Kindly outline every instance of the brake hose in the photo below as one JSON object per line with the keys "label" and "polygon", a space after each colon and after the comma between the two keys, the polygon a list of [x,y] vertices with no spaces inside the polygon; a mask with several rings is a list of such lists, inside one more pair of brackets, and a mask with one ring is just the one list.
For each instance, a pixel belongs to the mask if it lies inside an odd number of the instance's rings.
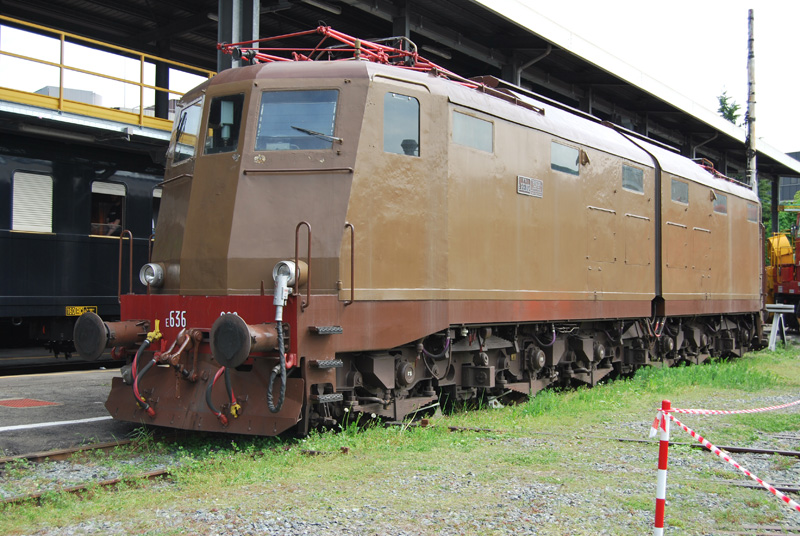
{"label": "brake hose", "polygon": [[[280,364],[274,367],[271,373],[268,386],[267,395],[268,408],[273,413],[278,413],[281,409],[285,399],[286,385],[287,381],[286,374],[286,364],[283,332],[282,325],[282,321],[277,321],[277,329],[280,357]],[[273,396],[273,391],[274,381],[279,373],[281,377],[281,383],[280,396],[277,407],[274,405]]]}
{"label": "brake hose", "polygon": [[[209,408],[212,412],[220,421],[223,426],[227,426],[228,422],[227,417],[216,408],[213,404],[211,397],[212,390],[216,382],[222,374],[227,372],[226,367],[221,367],[216,373],[212,382],[208,386],[205,393],[206,397],[206,402]],[[228,385],[226,383],[226,388]]]}
{"label": "brake hose", "polygon": [[[138,382],[151,367],[156,363],[156,359],[152,358],[145,366],[134,378],[133,387],[133,393],[138,406],[145,410],[149,416],[153,417],[156,413],[151,406],[147,403],[145,398],[139,394]],[[137,361],[145,349],[150,346],[150,341],[146,339],[141,345],[133,361]]]}
{"label": "brake hose", "polygon": [[155,327],[154,331],[149,332],[137,351],[131,366],[132,374],[134,378],[132,390],[138,406],[145,410],[150,417],[155,417],[155,410],[147,403],[145,398],[140,395],[138,388],[138,382],[151,367],[156,363],[156,355],[139,373],[137,369],[140,357],[153,341],[157,341],[163,337],[159,327],[160,320],[155,320]]}

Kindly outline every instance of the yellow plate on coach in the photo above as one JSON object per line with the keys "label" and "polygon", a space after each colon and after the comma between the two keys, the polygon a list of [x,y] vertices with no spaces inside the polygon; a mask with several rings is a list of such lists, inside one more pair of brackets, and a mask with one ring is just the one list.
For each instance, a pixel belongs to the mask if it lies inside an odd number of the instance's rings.
{"label": "yellow plate on coach", "polygon": [[80,316],[86,312],[90,312],[97,313],[97,306],[66,306],[66,316]]}

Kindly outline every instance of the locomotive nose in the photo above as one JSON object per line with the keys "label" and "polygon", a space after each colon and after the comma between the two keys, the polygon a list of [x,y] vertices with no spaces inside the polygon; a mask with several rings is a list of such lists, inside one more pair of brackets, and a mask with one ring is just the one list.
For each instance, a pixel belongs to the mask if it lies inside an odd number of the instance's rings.
{"label": "locomotive nose", "polygon": [[148,322],[133,320],[119,322],[105,322],[96,314],[92,312],[86,312],[78,318],[74,326],[73,337],[75,348],[84,359],[91,360],[97,360],[106,348],[117,347],[133,347],[147,336]]}

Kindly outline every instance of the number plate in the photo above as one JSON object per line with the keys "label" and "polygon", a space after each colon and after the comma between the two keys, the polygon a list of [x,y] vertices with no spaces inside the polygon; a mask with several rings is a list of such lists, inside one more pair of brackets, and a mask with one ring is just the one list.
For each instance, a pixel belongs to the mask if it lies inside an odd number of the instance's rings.
{"label": "number plate", "polygon": [[66,306],[66,310],[65,315],[68,316],[80,316],[86,312],[90,312],[97,313],[97,306]]}

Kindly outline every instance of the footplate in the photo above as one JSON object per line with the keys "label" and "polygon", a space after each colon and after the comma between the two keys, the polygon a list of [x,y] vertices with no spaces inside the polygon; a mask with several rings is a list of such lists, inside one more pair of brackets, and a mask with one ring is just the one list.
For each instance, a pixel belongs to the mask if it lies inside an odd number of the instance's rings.
{"label": "footplate", "polygon": [[330,393],[332,394],[315,395],[311,395],[311,399],[314,403],[321,404],[325,404],[330,403],[339,402],[343,400],[343,393]]}
{"label": "footplate", "polygon": [[320,360],[312,361],[311,364],[314,367],[321,369],[339,368],[343,367],[343,361],[338,359],[333,359],[329,360]]}

